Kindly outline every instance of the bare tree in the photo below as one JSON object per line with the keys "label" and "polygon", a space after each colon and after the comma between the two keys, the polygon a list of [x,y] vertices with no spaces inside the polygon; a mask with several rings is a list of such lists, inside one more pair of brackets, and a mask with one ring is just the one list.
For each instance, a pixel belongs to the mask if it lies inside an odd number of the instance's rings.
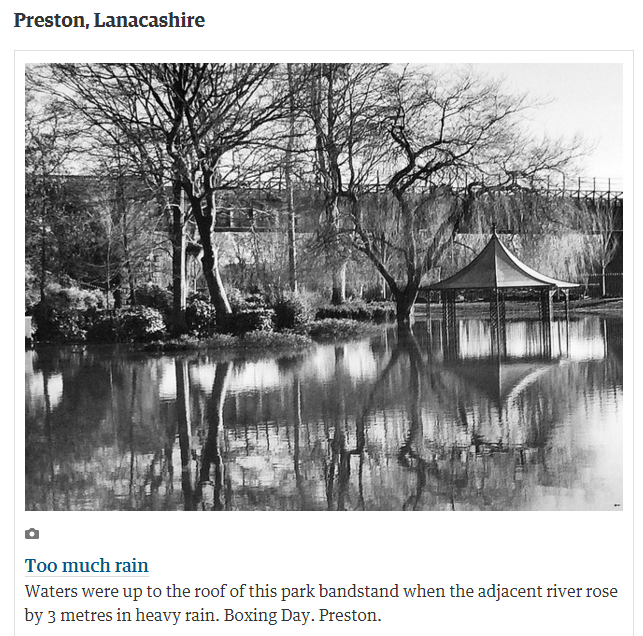
{"label": "bare tree", "polygon": [[55,248],[53,226],[60,218],[60,210],[71,203],[67,198],[69,188],[65,188],[64,178],[66,165],[73,158],[76,129],[60,107],[53,101],[38,101],[32,88],[31,74],[27,72],[27,82],[25,124],[25,179],[27,260],[37,272],[40,300],[44,299],[47,277],[52,264],[50,257]]}
{"label": "bare tree", "polygon": [[128,288],[130,304],[137,304],[137,288],[147,280],[149,263],[157,251],[166,251],[169,243],[166,230],[167,222],[152,193],[141,190],[140,182],[123,173],[122,166],[103,165],[100,176],[88,181],[90,199],[86,214],[94,226],[93,240],[95,247],[99,250],[100,258],[84,266],[88,276],[94,274],[94,283],[104,287],[109,298],[111,292],[119,306],[121,286]]}
{"label": "bare tree", "polygon": [[379,78],[386,65],[380,64],[314,64],[309,75],[309,87],[305,111],[311,123],[314,136],[314,164],[317,184],[324,198],[324,217],[320,226],[320,233],[332,273],[332,302],[341,304],[346,298],[346,268],[349,256],[346,242],[341,240],[341,218],[340,207],[343,200],[353,197],[371,177],[378,155],[378,144],[369,143],[380,122],[378,117],[379,103]]}
{"label": "bare tree", "polygon": [[106,169],[112,178],[118,171],[117,179],[135,181],[155,199],[159,208],[170,213],[170,237],[173,247],[173,273],[174,320],[178,325],[182,323],[185,296],[182,277],[185,245],[183,234],[184,216],[180,183],[172,174],[172,164],[167,155],[161,131],[155,129],[146,112],[141,106],[142,94],[126,65],[57,64],[34,66],[28,76],[35,91],[54,98],[59,107],[65,109],[66,113],[84,124],[83,134],[78,136],[79,160],[75,171],[85,174],[97,174],[103,179]]}
{"label": "bare tree", "polygon": [[407,325],[424,275],[439,262],[451,238],[473,209],[477,199],[485,193],[510,191],[515,188],[530,188],[552,171],[563,170],[581,151],[580,141],[575,139],[568,143],[546,139],[538,141],[528,137],[521,128],[521,115],[535,105],[525,96],[506,93],[501,84],[468,71],[449,76],[438,75],[422,69],[406,69],[389,73],[384,87],[380,117],[386,126],[386,136],[372,141],[387,148],[382,169],[386,171],[385,187],[390,196],[385,218],[364,200],[355,199],[348,211],[351,242],[369,258],[387,282],[397,305],[398,324]]}
{"label": "bare tree", "polygon": [[586,251],[587,259],[587,266],[590,271],[600,270],[601,281],[601,293],[603,297],[607,296],[607,269],[622,248],[622,213],[619,215],[619,208],[606,202],[595,202],[582,206],[579,216],[581,226],[584,232],[593,236],[594,241],[590,242]]}
{"label": "bare tree", "polygon": [[288,134],[286,147],[284,172],[287,195],[287,202],[288,224],[287,228],[288,242],[288,275],[290,290],[294,293],[298,292],[297,269],[296,228],[296,216],[294,206],[294,187],[293,178],[294,148],[296,132],[296,120],[297,110],[295,98],[295,83],[293,65],[287,64],[287,74],[289,93]]}
{"label": "bare tree", "polygon": [[144,170],[152,174],[168,175],[173,191],[174,226],[173,239],[177,254],[179,241],[183,242],[180,191],[184,193],[197,226],[201,245],[203,273],[213,302],[221,319],[231,312],[219,271],[218,252],[212,233],[216,222],[216,191],[241,181],[240,167],[242,162],[229,162],[230,154],[267,141],[260,136],[265,127],[285,116],[288,97],[287,84],[277,81],[275,64],[182,64],[132,64],[56,65],[52,67],[54,80],[60,87],[59,96],[70,104],[92,124],[114,140],[126,141],[126,146]]}

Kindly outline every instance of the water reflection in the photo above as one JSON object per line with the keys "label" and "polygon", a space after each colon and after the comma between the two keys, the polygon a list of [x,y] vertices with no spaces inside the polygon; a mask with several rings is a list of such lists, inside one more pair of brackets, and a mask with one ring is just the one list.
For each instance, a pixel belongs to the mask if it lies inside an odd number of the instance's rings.
{"label": "water reflection", "polygon": [[551,345],[543,352],[539,321],[507,322],[503,355],[497,356],[487,321],[470,319],[458,321],[457,348],[445,351],[441,322],[418,323],[413,333],[401,338],[391,331],[340,345],[320,346],[298,356],[251,359],[199,354],[151,357],[116,349],[67,348],[27,351],[26,414],[26,508],[51,510],[114,509],[141,510],[347,510],[612,509],[622,498],[622,322],[589,316],[569,323],[553,323]]}

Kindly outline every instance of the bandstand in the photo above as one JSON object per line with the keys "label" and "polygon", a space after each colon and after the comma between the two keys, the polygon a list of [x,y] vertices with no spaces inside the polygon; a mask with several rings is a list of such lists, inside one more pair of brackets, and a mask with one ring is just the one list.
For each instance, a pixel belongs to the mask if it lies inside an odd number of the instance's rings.
{"label": "bandstand", "polygon": [[440,291],[443,314],[443,325],[447,349],[453,352],[457,349],[456,297],[458,292],[467,291],[483,292],[489,296],[491,326],[495,347],[499,355],[503,354],[505,338],[505,293],[510,290],[527,290],[538,294],[539,317],[543,327],[543,348],[546,352],[551,346],[551,329],[553,313],[553,296],[558,291],[563,292],[565,303],[565,314],[567,321],[569,316],[569,290],[579,286],[578,284],[555,279],[538,272],[519,260],[501,241],[494,228],[491,238],[482,251],[467,265],[452,276],[428,286],[427,291]]}

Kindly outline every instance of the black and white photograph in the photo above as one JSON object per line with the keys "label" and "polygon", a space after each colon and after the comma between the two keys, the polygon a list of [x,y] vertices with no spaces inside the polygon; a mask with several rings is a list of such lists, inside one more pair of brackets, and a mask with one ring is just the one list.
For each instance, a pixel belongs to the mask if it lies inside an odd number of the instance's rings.
{"label": "black and white photograph", "polygon": [[612,63],[477,63],[432,63],[427,52],[427,63],[323,62],[47,62],[25,65],[25,509],[36,511],[619,511],[623,509],[623,207],[623,65]]}

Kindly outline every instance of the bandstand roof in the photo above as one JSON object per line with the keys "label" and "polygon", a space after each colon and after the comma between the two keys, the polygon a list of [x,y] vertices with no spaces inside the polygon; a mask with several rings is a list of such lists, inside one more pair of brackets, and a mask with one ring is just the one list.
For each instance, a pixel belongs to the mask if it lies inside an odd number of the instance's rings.
{"label": "bandstand roof", "polygon": [[428,286],[430,290],[500,289],[505,288],[569,288],[578,287],[578,284],[559,280],[546,276],[529,267],[521,261],[504,246],[494,230],[489,242],[473,261],[455,274],[443,280]]}

